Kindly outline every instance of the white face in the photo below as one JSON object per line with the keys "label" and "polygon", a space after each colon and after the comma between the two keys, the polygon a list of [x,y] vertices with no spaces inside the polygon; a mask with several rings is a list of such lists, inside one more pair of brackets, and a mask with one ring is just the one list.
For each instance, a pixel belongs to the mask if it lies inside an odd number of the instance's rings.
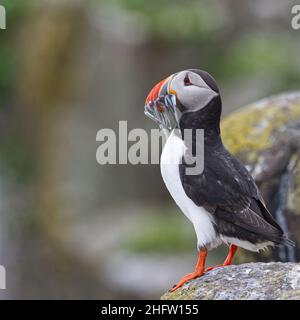
{"label": "white face", "polygon": [[205,107],[214,97],[218,96],[218,93],[211,89],[201,77],[201,76],[191,71],[182,71],[175,75],[173,79],[170,82],[169,88],[169,92],[175,91],[178,100],[188,111],[192,111],[199,110]]}

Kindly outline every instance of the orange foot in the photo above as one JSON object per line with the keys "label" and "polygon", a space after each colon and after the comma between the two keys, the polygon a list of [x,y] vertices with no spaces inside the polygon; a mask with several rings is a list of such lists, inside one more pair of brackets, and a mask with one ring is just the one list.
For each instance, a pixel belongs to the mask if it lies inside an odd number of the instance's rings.
{"label": "orange foot", "polygon": [[175,285],[168,291],[173,292],[183,285],[185,283],[191,280],[199,277],[203,275],[204,273],[203,271],[201,274],[196,272],[197,271],[190,273],[185,276]]}
{"label": "orange foot", "polygon": [[228,255],[223,264],[207,268],[205,271],[206,272],[210,271],[217,268],[231,265],[236,251],[237,251],[237,246],[233,245],[230,245],[229,251]]}
{"label": "orange foot", "polygon": [[220,265],[213,266],[206,269],[205,272],[207,272],[215,269],[221,267],[226,266],[224,264],[220,264]]}
{"label": "orange foot", "polygon": [[207,254],[207,250],[206,249],[200,251],[198,261],[194,272],[190,273],[185,276],[175,285],[168,291],[173,292],[183,285],[185,283],[191,280],[201,276],[204,274],[205,264],[205,262]]}

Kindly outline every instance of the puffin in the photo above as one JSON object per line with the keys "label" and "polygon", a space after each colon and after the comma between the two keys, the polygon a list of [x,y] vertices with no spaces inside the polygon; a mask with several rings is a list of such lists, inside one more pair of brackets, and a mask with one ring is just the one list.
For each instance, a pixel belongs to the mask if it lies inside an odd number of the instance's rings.
{"label": "puffin", "polygon": [[[294,246],[293,242],[287,236],[268,210],[266,206],[261,193],[251,175],[244,165],[227,150],[222,141],[220,126],[222,103],[220,92],[215,79],[205,71],[197,69],[187,69],[173,74],[156,84],[147,96],[144,108],[144,114],[157,123],[166,134],[167,138],[160,157],[160,167],[163,180],[170,194],[179,208],[194,226],[197,239],[198,260],[194,271],[185,276],[169,290],[173,292],[187,282],[203,275],[214,268],[231,265],[238,247],[255,252],[265,249],[270,246],[285,245]],[[208,252],[224,243],[229,246],[229,252],[223,264],[205,269],[205,263]],[[191,173],[192,163],[187,160],[193,156],[197,158],[202,155],[203,167],[201,171]],[[186,130],[190,130],[191,143],[186,143],[184,136]],[[197,129],[203,130],[202,141],[197,140]],[[201,148],[199,156],[196,151]]]}

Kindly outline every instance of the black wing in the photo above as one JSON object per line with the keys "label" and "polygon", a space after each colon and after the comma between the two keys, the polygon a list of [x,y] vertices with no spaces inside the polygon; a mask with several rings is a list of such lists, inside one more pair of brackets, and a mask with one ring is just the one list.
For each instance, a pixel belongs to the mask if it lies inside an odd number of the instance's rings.
{"label": "black wing", "polygon": [[242,229],[255,233],[275,242],[280,243],[284,240],[282,228],[276,222],[265,206],[263,199],[252,177],[245,167],[223,147],[222,149],[212,151],[205,155],[204,160],[204,170],[202,174],[198,175],[186,175],[186,169],[188,166],[183,159],[182,163],[179,167],[181,180],[185,191],[188,197],[191,198],[196,205],[204,207],[217,217]]}

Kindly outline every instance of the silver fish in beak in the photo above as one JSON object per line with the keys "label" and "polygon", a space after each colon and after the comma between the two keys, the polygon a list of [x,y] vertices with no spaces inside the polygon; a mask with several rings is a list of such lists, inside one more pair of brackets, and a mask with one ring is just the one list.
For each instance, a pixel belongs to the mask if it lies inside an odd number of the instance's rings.
{"label": "silver fish in beak", "polygon": [[144,114],[159,125],[160,129],[166,129],[170,131],[179,126],[179,112],[177,106],[177,99],[175,91],[170,90],[170,85],[175,73],[155,85],[147,96],[144,109],[145,109]]}
{"label": "silver fish in beak", "polygon": [[170,131],[179,126],[179,116],[178,111],[176,105],[176,96],[173,94],[166,94],[168,95],[161,96],[154,100],[149,101],[145,106],[144,112],[146,116],[157,123],[161,129],[166,129],[170,130]]}

